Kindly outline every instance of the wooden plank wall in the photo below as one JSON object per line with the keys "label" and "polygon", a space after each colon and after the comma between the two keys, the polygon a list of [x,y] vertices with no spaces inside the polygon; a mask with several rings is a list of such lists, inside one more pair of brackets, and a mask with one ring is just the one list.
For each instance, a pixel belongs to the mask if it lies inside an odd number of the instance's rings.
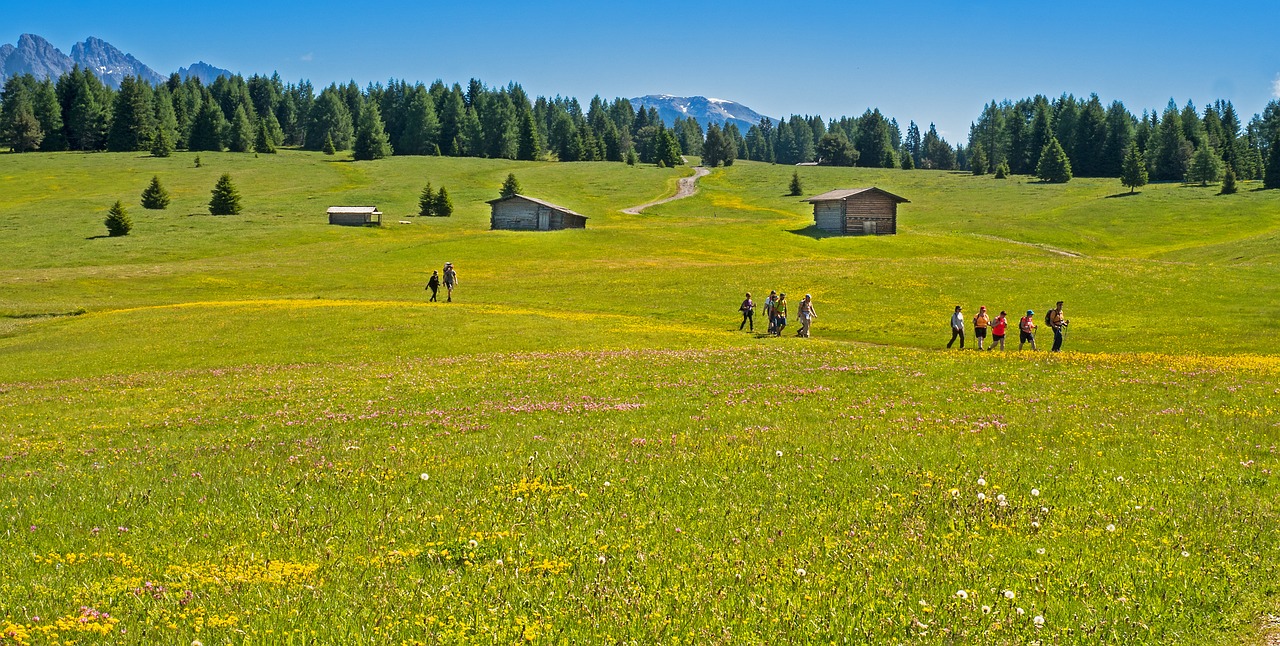
{"label": "wooden plank wall", "polygon": [[896,209],[897,203],[892,199],[877,192],[866,192],[848,198],[845,202],[845,216],[847,233],[851,235],[862,235],[865,229],[863,223],[868,220],[876,222],[876,233],[880,235],[896,234]]}
{"label": "wooden plank wall", "polygon": [[843,233],[842,202],[837,201],[814,202],[814,213],[815,225],[821,230],[836,233]]}

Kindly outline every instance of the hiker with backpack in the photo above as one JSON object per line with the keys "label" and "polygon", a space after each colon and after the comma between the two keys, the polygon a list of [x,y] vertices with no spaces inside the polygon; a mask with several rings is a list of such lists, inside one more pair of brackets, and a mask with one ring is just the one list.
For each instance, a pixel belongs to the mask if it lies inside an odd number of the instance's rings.
{"label": "hiker with backpack", "polygon": [[974,326],[974,334],[977,341],[977,350],[983,350],[983,342],[987,336],[988,328],[990,325],[990,319],[985,306],[980,306],[980,310],[973,320]]}
{"label": "hiker with backpack", "polygon": [[750,325],[750,332],[754,332],[754,324],[753,317],[755,305],[751,297],[751,293],[746,293],[746,297],[739,309],[743,316],[742,324],[741,322],[739,329],[741,332],[744,326]]}
{"label": "hiker with backpack", "polygon": [[796,336],[803,338],[809,338],[812,320],[816,318],[816,311],[813,306],[811,295],[806,294],[800,303],[798,309],[798,314],[801,325],[801,327]]}
{"label": "hiker with backpack", "polygon": [[1001,351],[1004,351],[1004,341],[1008,323],[1007,318],[1007,312],[1001,311],[999,315],[993,322],[991,327],[992,337],[991,345],[988,350],[994,350],[998,344]]}
{"label": "hiker with backpack", "polygon": [[437,297],[441,282],[438,271],[433,270],[432,274],[426,285],[426,289],[429,289],[432,293],[429,302],[437,302]]}
{"label": "hiker with backpack", "polygon": [[1027,310],[1026,315],[1020,319],[1019,325],[1020,333],[1020,342],[1019,351],[1021,351],[1026,343],[1030,343],[1033,351],[1037,350],[1035,339],[1035,333],[1036,325],[1034,319],[1034,310]]}
{"label": "hiker with backpack", "polygon": [[443,279],[444,285],[447,291],[447,302],[452,302],[452,294],[458,283],[457,275],[452,262],[446,262],[443,271]]}
{"label": "hiker with backpack", "polygon": [[767,326],[767,334],[774,334],[776,324],[774,307],[777,299],[777,294],[775,290],[771,290],[769,294],[766,298],[763,304],[763,313],[766,318]]}
{"label": "hiker with backpack", "polygon": [[776,319],[775,330],[775,336],[781,337],[783,331],[787,324],[787,305],[785,293],[780,293],[774,305]]}
{"label": "hiker with backpack", "polygon": [[1064,334],[1069,322],[1065,319],[1062,311],[1064,305],[1063,301],[1058,301],[1055,308],[1049,311],[1046,317],[1046,324],[1050,326],[1054,334],[1054,341],[1051,352],[1060,352],[1064,339]]}
{"label": "hiker with backpack", "polygon": [[950,321],[952,336],[946,347],[950,349],[958,338],[960,342],[959,349],[963,350],[965,345],[964,324],[964,317],[962,313],[962,307],[956,304],[955,309]]}

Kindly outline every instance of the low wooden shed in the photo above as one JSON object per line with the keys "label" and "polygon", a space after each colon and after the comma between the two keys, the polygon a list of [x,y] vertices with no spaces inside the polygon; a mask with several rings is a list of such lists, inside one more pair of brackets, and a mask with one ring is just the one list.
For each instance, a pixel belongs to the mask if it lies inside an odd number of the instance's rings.
{"label": "low wooden shed", "polygon": [[821,230],[842,235],[890,235],[896,233],[897,204],[910,202],[906,199],[875,187],[850,189],[837,189],[806,199],[813,204],[815,225]]}
{"label": "low wooden shed", "polygon": [[491,229],[514,230],[555,230],[577,228],[585,228],[587,217],[566,208],[534,198],[517,194],[488,201],[491,208]]}
{"label": "low wooden shed", "polygon": [[382,213],[374,206],[334,206],[327,209],[329,224],[336,225],[356,226],[381,225],[381,219]]}

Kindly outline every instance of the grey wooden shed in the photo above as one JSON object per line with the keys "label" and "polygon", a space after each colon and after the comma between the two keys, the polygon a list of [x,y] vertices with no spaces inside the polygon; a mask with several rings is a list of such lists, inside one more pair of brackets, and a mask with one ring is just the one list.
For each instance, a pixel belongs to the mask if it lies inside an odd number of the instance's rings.
{"label": "grey wooden shed", "polygon": [[327,209],[329,224],[336,225],[356,226],[381,225],[381,213],[376,206],[334,206]]}
{"label": "grey wooden shed", "polygon": [[815,225],[821,230],[842,235],[890,235],[896,233],[897,204],[910,203],[907,199],[875,187],[850,189],[837,189],[806,199],[813,205]]}
{"label": "grey wooden shed", "polygon": [[488,201],[491,208],[491,229],[512,230],[555,230],[577,228],[585,228],[587,217],[566,208],[535,198],[517,194]]}

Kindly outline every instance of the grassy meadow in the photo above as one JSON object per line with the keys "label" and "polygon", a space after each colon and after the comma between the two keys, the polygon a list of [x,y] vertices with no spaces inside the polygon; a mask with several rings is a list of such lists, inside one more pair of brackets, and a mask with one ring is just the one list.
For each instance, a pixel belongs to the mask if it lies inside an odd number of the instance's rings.
{"label": "grassy meadow", "polygon": [[[690,169],[404,157],[361,163],[285,150],[278,155],[176,154],[168,160],[127,154],[2,154],[0,162],[0,643],[635,643],[1242,644],[1258,640],[1260,617],[1280,613],[1277,446],[1280,441],[1280,192],[1156,184],[1128,196],[1115,180],[1077,179],[1063,186],[941,172],[791,167],[741,162],[703,178],[698,195],[627,216],[620,209],[670,194]],[[951,307],[1042,311],[1061,298],[1072,322],[1065,353],[944,351]],[[840,239],[815,232],[809,206],[784,192],[794,170],[809,193],[872,184],[904,196],[897,236]],[[487,204],[510,171],[529,193],[590,216],[585,231],[490,232]],[[764,338],[736,330],[743,291],[815,296],[814,339]],[[337,204],[377,204],[385,214],[383,228],[327,227],[324,209]],[[241,216],[207,216],[209,192],[220,173],[231,173],[246,206]],[[457,303],[427,303],[423,284],[447,260],[459,267]],[[457,210],[448,220],[413,217],[424,184],[447,187]],[[116,198],[132,204],[133,234],[106,239],[102,219]],[[174,196],[165,212],[135,206],[153,174]]]}

